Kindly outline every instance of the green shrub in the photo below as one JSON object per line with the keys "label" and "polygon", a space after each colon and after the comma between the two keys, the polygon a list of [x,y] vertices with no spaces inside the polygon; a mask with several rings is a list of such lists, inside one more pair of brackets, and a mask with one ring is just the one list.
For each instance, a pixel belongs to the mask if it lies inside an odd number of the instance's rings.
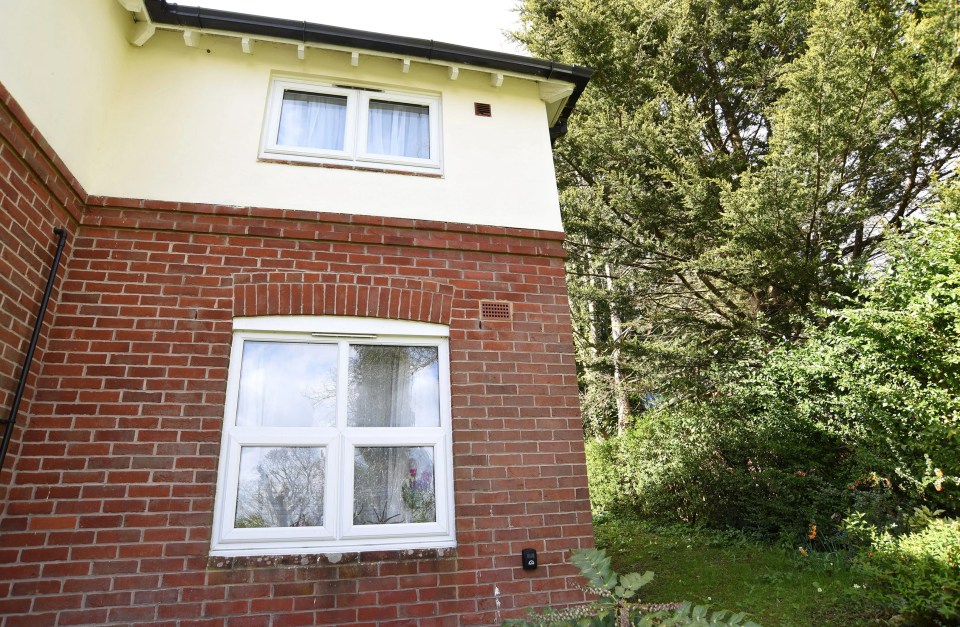
{"label": "green shrub", "polygon": [[863,549],[858,560],[860,566],[873,582],[868,591],[875,600],[899,613],[910,625],[954,625],[960,622],[960,519],[930,519],[924,528],[899,536],[890,533],[874,534],[872,546]]}
{"label": "green shrub", "polygon": [[744,613],[733,614],[726,611],[710,612],[706,606],[692,606],[688,603],[679,604],[674,610],[648,608],[641,603],[638,597],[640,590],[652,580],[655,575],[651,571],[618,575],[612,568],[610,559],[603,550],[586,549],[574,551],[571,560],[580,570],[587,583],[585,590],[598,598],[589,604],[557,610],[549,608],[539,615],[532,611],[530,619],[512,619],[505,622],[503,627],[597,627],[629,625],[640,627],[693,625],[759,627],[756,623],[747,620]]}
{"label": "green shrub", "polygon": [[720,529],[737,529],[774,538],[787,534],[806,534],[809,523],[819,521],[825,533],[836,511],[844,511],[848,495],[837,485],[845,482],[830,481],[827,459],[814,457],[801,437],[782,425],[772,428],[738,424],[719,415],[691,416],[673,408],[648,413],[636,428],[619,437],[590,442],[586,448],[594,513],[599,517],[629,514],[663,524],[684,523]]}
{"label": "green shrub", "polygon": [[[960,517],[960,289],[960,221],[955,214],[931,209],[927,222],[914,224],[908,235],[890,239],[888,265],[864,287],[859,301],[845,300],[846,308],[823,312],[819,325],[805,324],[798,336],[736,365],[716,366],[717,389],[708,397],[688,396],[659,402],[635,418],[633,430],[588,447],[594,510],[599,515],[628,510],[650,520],[737,529],[790,540],[804,538],[810,524],[818,525],[820,541],[843,539],[838,525],[847,512],[861,512],[876,526],[902,522],[903,513],[924,506]],[[949,206],[960,210],[960,191],[947,190],[944,194]]]}
{"label": "green shrub", "polygon": [[616,437],[607,440],[595,439],[587,439],[585,444],[591,503],[594,516],[601,519],[610,514],[625,509],[629,509],[629,497],[621,481],[620,464]]}

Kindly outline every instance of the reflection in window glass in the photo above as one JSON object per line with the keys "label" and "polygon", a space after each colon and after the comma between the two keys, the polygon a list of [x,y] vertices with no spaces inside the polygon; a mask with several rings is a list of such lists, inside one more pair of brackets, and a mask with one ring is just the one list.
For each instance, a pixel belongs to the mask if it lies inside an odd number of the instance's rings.
{"label": "reflection in window glass", "polygon": [[354,458],[354,525],[361,525],[436,522],[436,500],[434,480],[434,452],[432,447],[356,447]]}
{"label": "reflection in window glass", "polygon": [[336,421],[337,345],[246,341],[243,348],[236,426],[301,427],[334,426]]}
{"label": "reflection in window glass", "polygon": [[368,110],[367,149],[368,153],[430,159],[430,126],[428,106],[396,103],[376,100],[370,100]]}
{"label": "reflection in window glass", "polygon": [[283,95],[277,139],[278,145],[320,149],[343,150],[346,126],[347,104],[348,100],[346,96],[340,96],[285,90]]}
{"label": "reflection in window glass", "polygon": [[452,450],[447,327],[422,323],[326,316],[266,316],[235,319],[211,543],[211,555],[277,555],[450,547],[456,545],[452,471]]}
{"label": "reflection in window glass", "polygon": [[353,427],[433,427],[440,425],[439,398],[439,375],[438,350],[436,346],[407,346],[355,345],[350,347],[348,408],[347,425]]}
{"label": "reflection in window glass", "polygon": [[240,474],[235,521],[235,528],[294,527],[323,526],[324,490],[326,453],[323,447],[241,447]]}

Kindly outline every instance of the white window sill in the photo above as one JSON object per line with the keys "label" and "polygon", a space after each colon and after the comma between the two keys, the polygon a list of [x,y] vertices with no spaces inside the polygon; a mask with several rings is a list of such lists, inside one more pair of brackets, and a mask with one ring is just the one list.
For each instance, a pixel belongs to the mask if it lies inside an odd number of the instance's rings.
{"label": "white window sill", "polygon": [[362,165],[355,162],[339,162],[319,160],[310,160],[277,155],[279,156],[262,156],[257,160],[263,163],[315,167],[331,169],[394,174],[439,179],[444,178],[443,174],[435,169],[397,169],[400,167],[385,164],[381,165],[371,163]]}

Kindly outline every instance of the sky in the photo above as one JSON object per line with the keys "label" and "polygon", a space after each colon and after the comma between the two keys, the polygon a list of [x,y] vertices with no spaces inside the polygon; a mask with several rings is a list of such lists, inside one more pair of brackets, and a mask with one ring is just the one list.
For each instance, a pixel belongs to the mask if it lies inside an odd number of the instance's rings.
{"label": "sky", "polygon": [[183,0],[181,4],[291,19],[397,35],[437,40],[443,42],[515,54],[527,54],[516,44],[508,41],[503,32],[518,29],[518,13],[513,10],[520,0],[350,0],[346,1],[320,0],[193,0]]}

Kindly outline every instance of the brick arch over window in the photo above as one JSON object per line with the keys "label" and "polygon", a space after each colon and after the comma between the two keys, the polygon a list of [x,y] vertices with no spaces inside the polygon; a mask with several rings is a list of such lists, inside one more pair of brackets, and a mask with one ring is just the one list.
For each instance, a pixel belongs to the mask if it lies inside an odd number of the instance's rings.
{"label": "brick arch over window", "polygon": [[392,276],[354,275],[349,276],[303,273],[258,273],[234,276],[234,316],[295,315],[333,315],[367,317],[450,324],[454,287],[449,284]]}

